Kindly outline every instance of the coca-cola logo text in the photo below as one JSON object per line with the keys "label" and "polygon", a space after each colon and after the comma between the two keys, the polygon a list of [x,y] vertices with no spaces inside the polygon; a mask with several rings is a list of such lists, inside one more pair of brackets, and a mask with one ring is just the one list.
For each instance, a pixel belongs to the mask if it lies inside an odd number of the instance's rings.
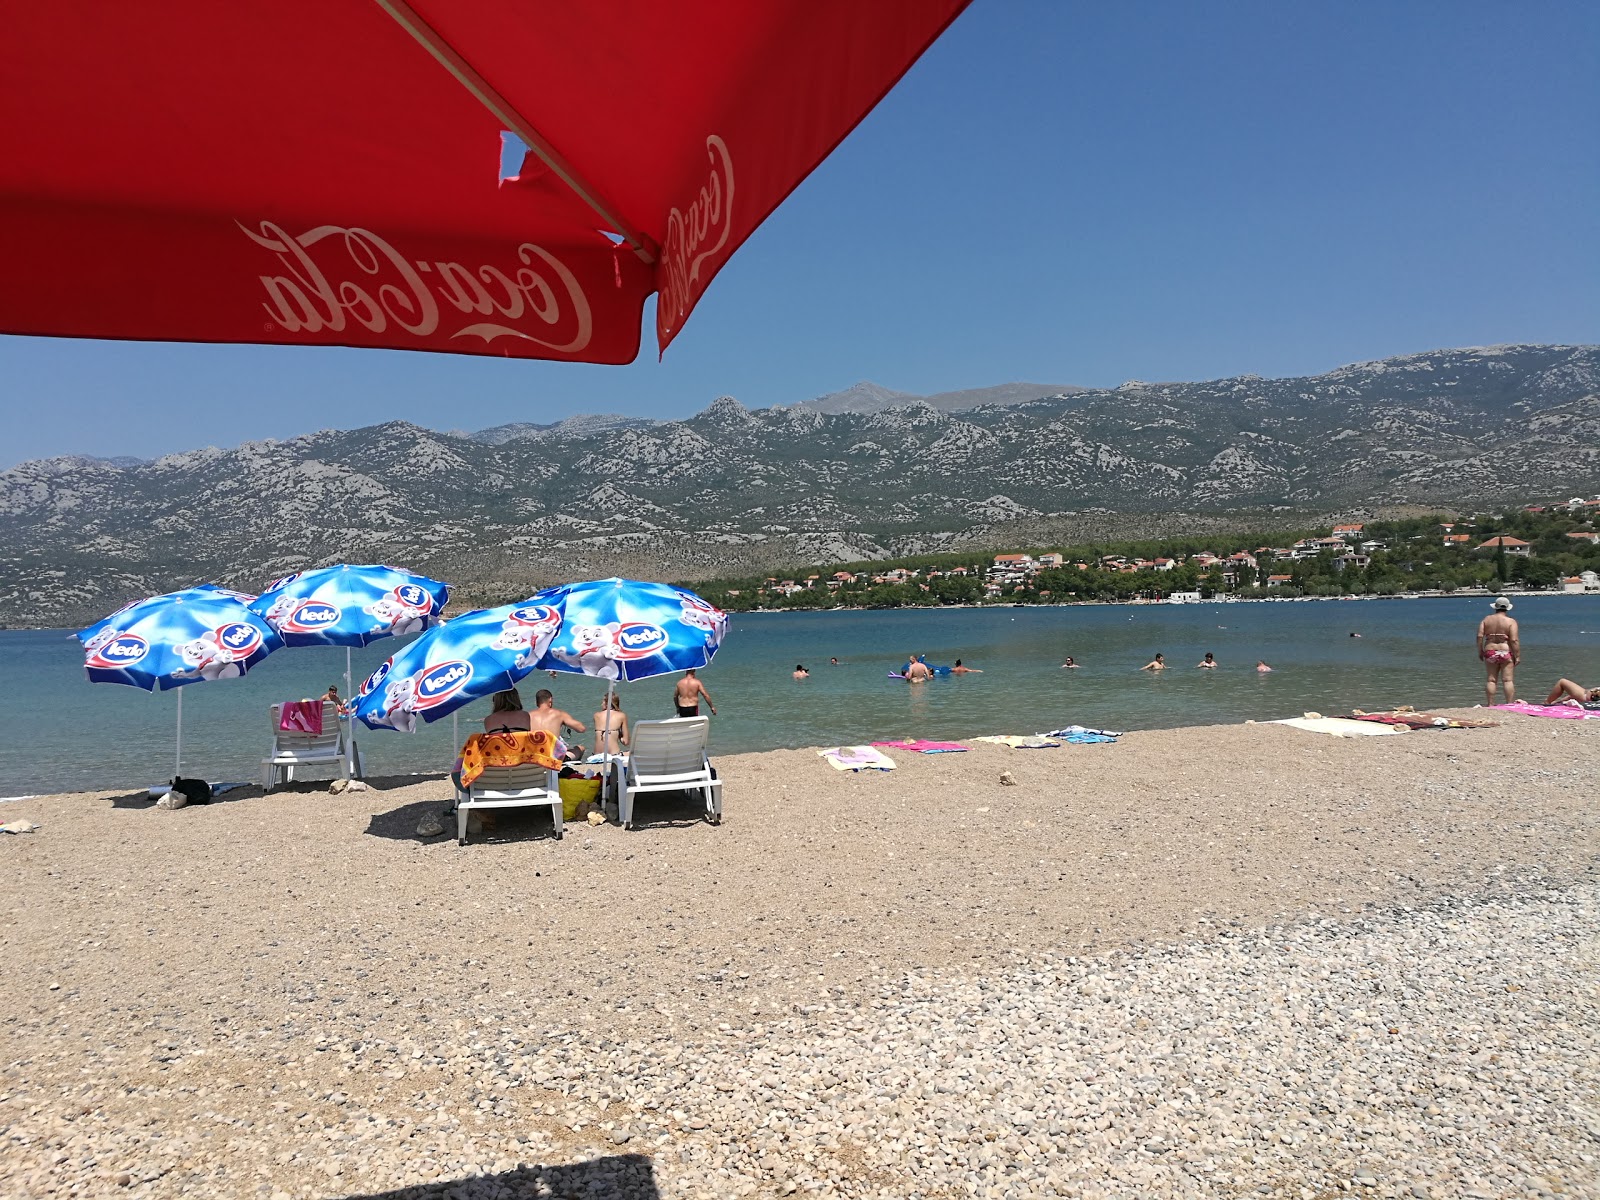
{"label": "coca-cola logo text", "polygon": [[[448,309],[468,319],[448,337],[480,337],[487,343],[501,337],[513,337],[543,345],[557,353],[578,354],[592,337],[592,316],[588,300],[574,275],[560,260],[534,243],[522,243],[515,253],[520,266],[506,270],[489,263],[472,270],[458,262],[407,258],[381,237],[365,229],[324,225],[294,236],[272,221],[262,221],[257,231],[238,225],[252,242],[276,255],[284,274],[259,276],[269,298],[263,307],[274,323],[287,332],[341,332],[354,323],[374,333],[386,333],[391,326],[420,338],[431,338],[457,319]],[[556,326],[571,338],[557,342]],[[472,315],[505,320],[474,320]]]}
{"label": "coca-cola logo text", "polygon": [[702,264],[726,246],[730,232],[735,179],[728,148],[720,136],[712,135],[705,140],[711,172],[686,214],[675,206],[669,215],[659,274],[658,329],[663,336],[674,331],[687,314],[703,285]]}

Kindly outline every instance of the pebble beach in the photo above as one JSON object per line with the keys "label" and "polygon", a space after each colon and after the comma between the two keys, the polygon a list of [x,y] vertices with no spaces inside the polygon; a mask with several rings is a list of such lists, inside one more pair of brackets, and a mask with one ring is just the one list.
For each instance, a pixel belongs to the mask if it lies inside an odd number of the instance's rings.
{"label": "pebble beach", "polygon": [[28,798],[2,810],[40,828],[0,840],[12,918],[0,932],[0,994],[10,1033],[0,1060],[0,1193],[8,1197],[777,1197],[1579,1197],[1600,1195],[1600,723],[1506,716],[1498,728],[1340,739],[1265,724],[1136,732],[1118,744],[923,756],[897,752],[891,774],[838,774],[805,749],[720,758],[727,818],[715,828],[672,800],[649,803],[640,830],[572,825],[558,842],[540,809],[509,814],[466,847],[415,830],[449,795],[443,779],[373,779],[370,790],[330,795],[324,781],[172,812],[119,792]]}

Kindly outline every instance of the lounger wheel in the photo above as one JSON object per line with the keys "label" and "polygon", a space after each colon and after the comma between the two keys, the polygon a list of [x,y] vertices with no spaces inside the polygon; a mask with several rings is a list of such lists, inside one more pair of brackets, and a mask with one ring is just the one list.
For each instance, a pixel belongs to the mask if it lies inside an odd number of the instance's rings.
{"label": "lounger wheel", "polygon": [[467,842],[465,838],[458,838],[458,846],[463,847],[467,846]]}
{"label": "lounger wheel", "polygon": [[555,832],[555,840],[564,840],[564,830],[559,830]]}

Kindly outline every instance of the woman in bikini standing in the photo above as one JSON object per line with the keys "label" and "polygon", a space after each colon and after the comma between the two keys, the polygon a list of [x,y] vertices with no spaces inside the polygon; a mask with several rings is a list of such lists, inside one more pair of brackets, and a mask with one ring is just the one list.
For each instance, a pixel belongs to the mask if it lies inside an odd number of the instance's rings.
{"label": "woman in bikini standing", "polygon": [[1485,685],[1486,704],[1493,706],[1495,699],[1497,684],[1503,684],[1506,703],[1515,703],[1514,668],[1520,661],[1520,647],[1518,623],[1508,615],[1512,607],[1508,599],[1500,597],[1493,600],[1493,612],[1481,621],[1477,635],[1478,654],[1486,667],[1487,675]]}

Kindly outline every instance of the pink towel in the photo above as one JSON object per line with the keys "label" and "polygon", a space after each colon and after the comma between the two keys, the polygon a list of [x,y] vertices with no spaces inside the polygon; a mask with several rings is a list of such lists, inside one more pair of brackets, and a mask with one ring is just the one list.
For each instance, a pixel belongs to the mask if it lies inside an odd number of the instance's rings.
{"label": "pink towel", "polygon": [[919,739],[909,739],[902,741],[876,741],[871,744],[875,746],[899,748],[925,754],[963,752],[969,748],[957,742],[948,742]]}
{"label": "pink towel", "polygon": [[1581,719],[1600,716],[1600,713],[1589,712],[1575,706],[1567,705],[1538,705],[1520,701],[1512,704],[1494,705],[1497,709],[1525,714],[1531,716],[1562,719]]}
{"label": "pink towel", "polygon": [[279,727],[280,731],[306,734],[315,736],[322,734],[323,724],[323,701],[303,700],[286,702],[281,705]]}

